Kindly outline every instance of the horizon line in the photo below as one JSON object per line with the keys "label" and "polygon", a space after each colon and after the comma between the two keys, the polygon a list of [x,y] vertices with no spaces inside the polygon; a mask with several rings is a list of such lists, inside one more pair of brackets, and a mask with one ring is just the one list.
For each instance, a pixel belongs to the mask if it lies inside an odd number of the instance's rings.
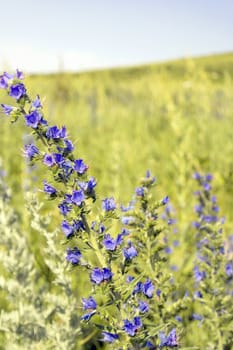
{"label": "horizon line", "polygon": [[179,56],[167,59],[162,60],[148,61],[141,62],[133,64],[105,65],[107,66],[89,68],[77,69],[71,70],[73,69],[66,69],[58,68],[57,70],[45,71],[26,72],[26,74],[30,76],[41,75],[45,75],[68,74],[79,74],[92,73],[111,70],[123,70],[133,68],[139,68],[145,66],[157,65],[170,63],[174,63],[178,61],[186,60],[191,59],[198,59],[212,57],[228,55],[233,55],[233,51],[227,51],[223,51],[211,52],[207,54],[194,54],[192,55],[188,54],[184,56]]}

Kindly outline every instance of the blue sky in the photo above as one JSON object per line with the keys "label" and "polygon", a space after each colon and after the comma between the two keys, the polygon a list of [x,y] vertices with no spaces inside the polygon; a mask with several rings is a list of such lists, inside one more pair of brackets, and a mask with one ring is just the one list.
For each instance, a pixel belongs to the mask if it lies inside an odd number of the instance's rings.
{"label": "blue sky", "polygon": [[148,62],[168,60],[180,57],[202,55],[221,52],[233,51],[233,0],[113,0],[10,0],[0,0],[1,19],[0,42],[0,69],[8,68],[13,69],[17,67],[29,72],[40,72],[57,71],[61,69],[72,71],[86,70],[105,67],[132,65]]}

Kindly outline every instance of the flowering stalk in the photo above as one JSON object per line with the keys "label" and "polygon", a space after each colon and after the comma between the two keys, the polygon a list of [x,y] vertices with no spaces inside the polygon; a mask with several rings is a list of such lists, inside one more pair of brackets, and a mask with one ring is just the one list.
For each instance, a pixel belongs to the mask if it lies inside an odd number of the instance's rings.
{"label": "flowering stalk", "polygon": [[212,178],[212,174],[202,175],[195,173],[194,177],[197,181],[199,185],[199,190],[195,192],[199,203],[195,207],[195,211],[197,215],[197,219],[193,224],[196,230],[196,245],[197,251],[194,269],[195,288],[194,297],[200,313],[193,315],[193,319],[201,321],[206,328],[209,336],[209,346],[213,346],[213,344],[217,344],[217,349],[228,349],[228,346],[233,343],[232,320],[232,289],[231,291],[233,277],[232,262],[227,260],[227,255],[225,254],[222,225],[225,219],[219,217],[219,209],[216,196],[211,194],[212,186],[211,187]]}
{"label": "flowering stalk", "polygon": [[[22,82],[23,74],[17,71],[15,76],[4,73],[0,78],[0,87],[6,90],[11,97],[16,101],[17,107],[1,105],[7,116],[11,116],[14,123],[19,117],[24,118],[26,125],[42,143],[42,149],[31,143],[25,146],[25,155],[32,165],[39,160],[50,173],[50,180],[44,180],[43,190],[50,200],[55,200],[62,216],[61,228],[67,245],[66,259],[71,267],[79,267],[81,271],[86,271],[89,277],[89,294],[82,299],[84,313],[81,319],[85,322],[92,322],[102,333],[102,341],[112,344],[112,347],[118,349],[119,345],[126,349],[131,348],[138,349],[144,347],[152,348],[177,347],[178,343],[175,326],[174,314],[185,306],[185,302],[172,300],[170,295],[175,286],[171,281],[171,274],[166,272],[166,258],[163,252],[165,247],[161,235],[164,229],[158,225],[158,214],[159,208],[167,203],[168,197],[155,203],[151,193],[155,180],[148,171],[140,186],[136,191],[136,203],[122,219],[123,225],[119,225],[120,216],[115,199],[107,198],[102,201],[102,210],[99,216],[93,221],[92,204],[96,199],[96,182],[94,178],[88,176],[88,167],[83,159],[76,159],[74,155],[74,146],[69,138],[65,127],[49,126],[43,115],[43,107],[38,95],[33,101],[28,95],[26,88]],[[109,232],[115,220],[120,231],[116,233]]]}

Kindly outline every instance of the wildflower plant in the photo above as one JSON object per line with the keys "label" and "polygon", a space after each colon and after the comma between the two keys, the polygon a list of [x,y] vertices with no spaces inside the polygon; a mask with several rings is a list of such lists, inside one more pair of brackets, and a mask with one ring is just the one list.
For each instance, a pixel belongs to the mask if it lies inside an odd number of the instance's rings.
{"label": "wildflower plant", "polygon": [[[67,246],[66,259],[71,268],[78,268],[87,273],[89,277],[89,295],[83,296],[83,314],[80,319],[84,322],[91,322],[99,328],[104,342],[120,344],[126,348],[128,343],[133,348],[140,348],[149,344],[165,346],[160,342],[159,331],[175,326],[170,324],[168,314],[165,318],[163,310],[169,301],[170,276],[163,272],[162,265],[166,259],[159,253],[164,247],[158,238],[163,230],[158,224],[158,209],[164,205],[167,198],[155,203],[151,194],[151,189],[155,183],[155,179],[147,172],[146,176],[142,181],[142,186],[136,189],[136,203],[132,212],[133,222],[129,225],[124,225],[124,219],[117,233],[110,231],[114,221],[120,222],[121,216],[116,202],[112,197],[103,199],[101,212],[95,220],[90,221],[92,208],[92,204],[96,199],[95,189],[97,184],[93,177],[88,176],[88,166],[83,159],[74,157],[74,147],[67,134],[66,127],[50,126],[43,116],[43,107],[38,95],[33,101],[27,93],[27,89],[22,82],[23,74],[18,71],[15,76],[4,73],[1,78],[2,83],[1,87],[7,90],[8,94],[16,101],[17,107],[2,106],[8,116],[12,116],[12,121],[16,121],[19,117],[24,118],[26,126],[30,128],[37,139],[42,142],[41,147],[36,144],[25,145],[25,155],[30,163],[41,162],[50,176],[43,184],[43,190],[48,199],[55,201],[62,217],[61,224],[61,230],[64,236],[64,242]],[[171,345],[178,347],[178,340]],[[146,263],[148,271],[144,269]]]}
{"label": "wildflower plant", "polygon": [[208,344],[209,348],[224,349],[230,348],[233,342],[232,303],[232,279],[233,275],[230,267],[232,263],[225,251],[223,233],[223,226],[225,218],[219,216],[219,208],[216,196],[212,194],[212,174],[202,175],[195,172],[194,177],[200,188],[194,193],[198,201],[194,208],[197,218],[193,223],[196,232],[195,236],[196,242],[196,257],[193,270],[194,286],[194,298],[197,312],[192,315],[193,320],[201,322],[208,335]]}

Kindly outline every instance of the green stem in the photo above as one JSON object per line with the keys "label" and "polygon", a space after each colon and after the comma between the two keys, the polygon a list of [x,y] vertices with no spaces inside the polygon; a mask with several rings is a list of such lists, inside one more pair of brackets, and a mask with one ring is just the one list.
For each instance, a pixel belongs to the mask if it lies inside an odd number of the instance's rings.
{"label": "green stem", "polygon": [[77,343],[81,346],[87,343],[87,342],[99,331],[95,329],[92,333],[91,333],[85,338],[78,342],[80,343]]}

